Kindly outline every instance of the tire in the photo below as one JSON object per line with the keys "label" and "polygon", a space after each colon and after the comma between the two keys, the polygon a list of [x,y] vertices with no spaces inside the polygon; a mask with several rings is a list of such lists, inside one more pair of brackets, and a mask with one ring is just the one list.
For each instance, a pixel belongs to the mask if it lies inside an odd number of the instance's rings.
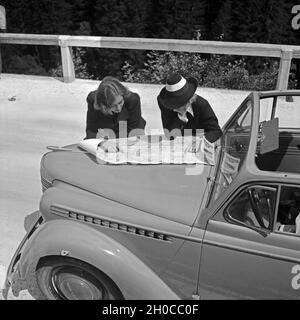
{"label": "tire", "polygon": [[38,299],[47,300],[119,300],[123,299],[121,292],[111,279],[102,272],[90,265],[74,258],[58,257],[54,257],[52,258],[44,259],[38,264],[35,275],[39,294],[35,295]]}

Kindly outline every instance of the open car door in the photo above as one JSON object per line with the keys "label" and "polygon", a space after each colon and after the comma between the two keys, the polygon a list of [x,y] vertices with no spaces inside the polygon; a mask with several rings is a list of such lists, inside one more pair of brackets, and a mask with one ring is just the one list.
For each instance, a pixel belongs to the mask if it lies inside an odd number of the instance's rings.
{"label": "open car door", "polygon": [[[299,299],[298,285],[300,258],[300,235],[295,232],[296,227],[288,233],[280,232],[284,227],[278,225],[282,220],[283,210],[289,210],[285,218],[292,212],[291,208],[286,209],[287,204],[295,203],[293,210],[300,213],[300,185],[299,158],[300,154],[296,152],[299,145],[299,124],[300,108],[296,106],[299,102],[299,93],[292,93],[295,105],[292,111],[285,98],[276,97],[283,93],[263,94],[260,98],[269,98],[271,102],[268,117],[261,112],[262,104],[258,98],[260,93],[253,94],[248,97],[226,125],[222,139],[220,161],[217,168],[214,186],[211,194],[209,210],[215,214],[207,221],[202,248],[198,288],[200,297],[204,299]],[[299,175],[287,175],[283,182],[281,174],[274,174],[272,181],[268,182],[269,174],[262,172],[260,180],[258,173],[253,181],[245,179],[252,174],[242,170],[248,155],[259,160],[265,157],[268,161],[265,165],[264,169],[269,171],[276,161],[276,170],[291,170]],[[257,141],[251,140],[251,150],[249,146],[251,132],[254,128],[258,133]],[[238,181],[240,171],[244,178],[232,188],[232,181]],[[277,154],[281,157],[279,162],[274,158]],[[280,152],[285,148],[283,158]],[[280,105],[285,108],[280,112]]]}

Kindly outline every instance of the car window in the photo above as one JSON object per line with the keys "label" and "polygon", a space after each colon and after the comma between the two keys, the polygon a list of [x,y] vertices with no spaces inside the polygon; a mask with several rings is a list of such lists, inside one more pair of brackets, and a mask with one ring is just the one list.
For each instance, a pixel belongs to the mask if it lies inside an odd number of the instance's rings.
{"label": "car window", "polygon": [[300,188],[291,186],[281,186],[280,191],[280,195],[278,209],[275,226],[275,231],[287,234],[300,236]]}
{"label": "car window", "polygon": [[259,170],[285,172],[300,173],[300,125],[300,96],[293,95],[295,96],[277,96],[260,99],[260,106],[259,110],[260,118],[260,124],[258,134],[255,162]]}
{"label": "car window", "polygon": [[283,130],[287,128],[294,129],[298,129],[300,121],[300,111],[299,113],[300,105],[300,96],[278,96],[265,98],[260,99],[260,122],[271,120],[273,118],[279,118],[279,129]]}
{"label": "car window", "polygon": [[267,229],[271,230],[273,223],[277,189],[272,187],[258,186],[252,186],[243,190],[230,204],[225,210],[225,218],[230,221],[247,226],[251,227]]}
{"label": "car window", "polygon": [[246,131],[244,130],[249,130],[251,125],[251,111],[253,111],[249,107],[251,105],[250,100],[247,105],[248,105],[248,108],[245,109],[245,110],[237,120],[238,127],[235,128],[235,130]]}

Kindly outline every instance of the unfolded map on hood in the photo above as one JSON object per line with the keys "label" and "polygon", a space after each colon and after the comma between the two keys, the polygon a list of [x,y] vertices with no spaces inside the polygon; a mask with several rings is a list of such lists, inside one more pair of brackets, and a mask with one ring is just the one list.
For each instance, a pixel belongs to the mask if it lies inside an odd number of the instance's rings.
{"label": "unfolded map on hood", "polygon": [[[215,165],[215,151],[214,144],[209,142],[203,137],[195,137],[191,136],[181,137],[177,137],[173,140],[169,140],[161,136],[135,136],[135,137],[112,139],[106,141],[102,139],[90,139],[84,140],[79,143],[79,146],[90,153],[96,156],[97,162],[101,164],[150,164],[206,164]],[[105,145],[107,142],[117,150],[117,152],[107,152]]]}

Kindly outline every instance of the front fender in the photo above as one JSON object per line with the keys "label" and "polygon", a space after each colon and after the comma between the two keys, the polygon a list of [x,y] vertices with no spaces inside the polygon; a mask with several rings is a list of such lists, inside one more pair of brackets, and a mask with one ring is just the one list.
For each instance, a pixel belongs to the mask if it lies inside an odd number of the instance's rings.
{"label": "front fender", "polygon": [[95,229],[75,221],[68,221],[59,219],[50,221],[40,226],[32,236],[23,251],[19,267],[21,277],[25,278],[29,277],[30,267],[33,262],[37,263],[39,259],[46,256],[60,255],[66,255],[86,262],[94,266],[103,272],[112,279],[121,291],[125,299],[180,299],[144,262],[143,262],[129,250],[120,243]]}

